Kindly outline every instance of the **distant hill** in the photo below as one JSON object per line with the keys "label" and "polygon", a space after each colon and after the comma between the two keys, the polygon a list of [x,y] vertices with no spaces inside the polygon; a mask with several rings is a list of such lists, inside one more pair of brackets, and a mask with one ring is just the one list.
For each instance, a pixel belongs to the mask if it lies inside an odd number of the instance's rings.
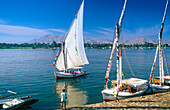
{"label": "distant hill", "polygon": [[112,40],[108,39],[104,39],[96,38],[84,38],[84,42],[86,43],[95,44],[103,44],[106,43],[104,44],[112,43]]}
{"label": "distant hill", "polygon": [[[63,41],[65,36],[64,35],[60,36],[54,35],[48,35],[41,37],[35,40],[35,39],[29,41],[26,43],[36,43],[34,42],[41,43],[50,43],[50,44],[54,41],[57,43],[61,43],[61,41]],[[85,41],[83,42],[92,44],[96,43],[94,44],[101,43],[99,44],[108,43],[112,43],[112,40],[107,39],[93,38],[84,38]]]}
{"label": "distant hill", "polygon": [[[26,43],[36,43],[34,42],[41,43],[50,43],[50,44],[54,41],[58,43],[62,43],[60,42],[63,41],[65,36],[64,35],[60,36],[54,35],[48,35],[41,37],[35,40],[35,39],[29,41]],[[144,44],[146,42],[156,44],[157,42],[158,41],[154,39],[142,38],[137,38],[133,40],[128,40],[130,41],[126,40],[123,42],[126,44],[136,44],[136,43],[140,44]],[[94,38],[84,38],[84,42],[86,43],[95,44],[112,43],[113,40],[112,39],[108,39]],[[163,43],[166,44],[170,45],[170,40],[163,40]]]}
{"label": "distant hill", "polygon": [[35,39],[29,41],[26,43],[36,43],[34,42],[41,43],[50,43],[50,44],[54,41],[58,43],[59,43],[64,40],[65,35],[64,37],[64,35],[60,36],[54,35],[48,35],[41,37],[35,40]]}
{"label": "distant hill", "polygon": [[157,42],[157,40],[150,39],[146,38],[136,38],[136,39],[128,41],[127,44],[136,44],[136,43],[140,44],[144,44],[146,42],[156,44]]}

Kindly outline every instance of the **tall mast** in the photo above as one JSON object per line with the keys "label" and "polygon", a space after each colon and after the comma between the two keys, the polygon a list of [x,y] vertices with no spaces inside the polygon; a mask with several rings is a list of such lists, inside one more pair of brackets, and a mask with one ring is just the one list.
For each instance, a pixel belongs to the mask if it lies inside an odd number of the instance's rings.
{"label": "tall mast", "polygon": [[116,56],[117,56],[116,60],[116,64],[117,76],[117,86],[121,85],[120,84],[119,79],[120,79],[120,75],[119,72],[120,72],[119,68],[120,70],[119,65],[119,43],[118,42],[120,33],[119,35],[119,27],[117,23],[116,24],[116,34],[117,38],[116,45]]}
{"label": "tall mast", "polygon": [[64,61],[64,71],[65,73],[67,69],[66,66],[67,66],[66,61],[66,50],[64,48],[64,42],[61,43],[63,55]]}
{"label": "tall mast", "polygon": [[[118,52],[119,46],[117,41],[117,63],[120,63],[118,64],[117,65],[117,83],[118,81],[117,87],[118,85],[121,91],[122,85],[122,50],[120,47],[120,57]],[[127,0],[125,0],[125,1],[121,15],[119,21],[118,30],[117,28],[118,40],[120,37],[120,35],[122,23],[124,16],[124,14],[126,7]]]}
{"label": "tall mast", "polygon": [[163,79],[164,75],[163,64],[163,56],[161,48],[162,46],[161,41],[162,43],[162,36],[164,25],[164,23],[166,15],[168,4],[169,0],[167,0],[166,6],[165,9],[163,18],[161,28],[159,35],[159,41],[158,45],[159,49],[159,66],[160,80],[160,85],[164,85],[164,77]]}
{"label": "tall mast", "polygon": [[152,84],[152,78],[153,72],[155,68],[155,66],[157,59],[159,46],[157,44],[156,51],[154,61],[152,66],[150,75],[149,80],[149,84]]}
{"label": "tall mast", "polygon": [[125,0],[124,6],[119,20],[119,35],[121,30],[122,21],[124,17],[124,13],[126,6],[127,0]]}
{"label": "tall mast", "polygon": [[[110,71],[111,69],[113,56],[116,48],[116,46],[118,50],[118,41],[120,33],[122,21],[124,16],[124,12],[126,7],[127,0],[125,0],[125,1],[121,15],[120,19],[119,20],[119,26],[116,22],[116,37],[113,43],[113,45],[110,57],[107,69],[105,79],[105,84],[107,89],[107,83],[109,76]],[[118,57],[117,58],[117,66],[118,64]],[[118,66],[117,68],[117,73],[118,71]],[[118,56],[118,51],[117,50],[117,54]]]}
{"label": "tall mast", "polygon": [[148,83],[152,84],[152,79],[153,73],[155,66],[158,54],[159,51],[159,66],[160,80],[160,85],[163,84],[161,83],[165,81],[163,81],[164,79],[162,77],[164,73],[163,68],[163,55],[161,54],[163,54],[161,50],[162,35],[164,24],[165,19],[167,10],[167,8],[169,0],[167,0],[167,1],[164,14],[163,18],[160,32],[158,37],[159,37],[158,43],[158,47],[157,45],[154,61],[151,69],[150,78],[149,77],[150,82]]}

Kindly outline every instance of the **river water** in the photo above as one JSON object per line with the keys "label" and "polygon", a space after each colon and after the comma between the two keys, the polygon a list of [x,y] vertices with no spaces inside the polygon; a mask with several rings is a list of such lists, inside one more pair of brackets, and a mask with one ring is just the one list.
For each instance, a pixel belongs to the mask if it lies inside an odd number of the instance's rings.
{"label": "river water", "polygon": [[[26,96],[30,95],[33,98],[38,99],[40,101],[30,106],[26,109],[37,110],[54,110],[60,108],[60,94],[64,85],[66,84],[67,90],[68,96],[69,94],[67,105],[69,107],[78,106],[88,104],[103,102],[101,91],[104,86],[104,79],[110,55],[111,49],[86,49],[86,53],[89,61],[92,64],[84,66],[89,74],[85,76],[79,78],[63,80],[55,80],[54,71],[54,67],[51,67],[58,50],[48,49],[0,49],[0,86],[13,91],[20,92],[19,96]],[[148,80],[155,53],[155,49],[126,49],[126,54],[132,69],[136,77]],[[123,71],[125,78],[133,77],[132,73],[131,73],[127,63],[125,57],[123,57]],[[113,62],[112,69],[110,75],[110,79],[115,79],[116,73],[116,67],[115,69],[116,62],[116,57],[114,57]],[[170,49],[166,49],[167,59],[170,59]],[[158,75],[158,61],[155,70],[154,75]],[[166,68],[165,71],[166,74]]]}

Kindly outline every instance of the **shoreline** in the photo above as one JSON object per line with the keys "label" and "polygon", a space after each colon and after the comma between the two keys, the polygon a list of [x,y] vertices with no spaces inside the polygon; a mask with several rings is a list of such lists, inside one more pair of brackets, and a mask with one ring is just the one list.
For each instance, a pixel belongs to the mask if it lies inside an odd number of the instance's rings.
{"label": "shoreline", "polygon": [[[39,46],[39,48],[25,47],[12,47],[8,48],[0,48],[1,49],[59,49],[59,47],[53,48],[40,48]],[[126,49],[136,49],[134,50],[141,49],[155,49],[155,47],[151,48],[143,47],[145,48],[123,48]],[[112,49],[110,48],[84,48],[87,49],[100,49],[98,50],[102,49],[100,50],[105,49]],[[166,47],[165,49],[170,49],[170,47]]]}
{"label": "shoreline", "polygon": [[147,95],[136,97],[120,100],[119,104],[114,101],[98,103],[95,104],[83,105],[79,107],[72,107],[67,109],[70,110],[90,110],[105,109],[109,110],[114,109],[170,109],[170,92],[167,92],[163,93],[159,93],[155,94]]}

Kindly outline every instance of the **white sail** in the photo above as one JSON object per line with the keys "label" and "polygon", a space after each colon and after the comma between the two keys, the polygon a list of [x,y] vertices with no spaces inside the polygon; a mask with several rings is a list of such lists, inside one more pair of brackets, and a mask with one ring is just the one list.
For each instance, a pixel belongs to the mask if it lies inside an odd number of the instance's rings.
{"label": "white sail", "polygon": [[78,43],[79,41],[78,46],[81,58],[84,64],[89,64],[89,63],[86,56],[84,47],[83,34],[83,16],[84,4],[84,0],[83,1],[79,11],[77,15],[78,16],[77,19],[77,26],[78,32],[77,30],[78,34],[77,32],[78,36]]}
{"label": "white sail", "polygon": [[59,54],[58,55],[60,56],[57,57],[56,64],[56,68],[60,70],[65,70],[64,58],[64,54],[63,51],[64,53],[63,49],[63,45],[61,45],[61,49],[59,50]]}
{"label": "white sail", "polygon": [[78,12],[77,13],[75,18],[74,19],[72,24],[66,37],[64,43],[65,41],[64,51],[65,49],[65,57],[66,69],[69,69],[77,67],[82,65],[89,64],[89,63],[86,56],[84,48],[83,35],[83,13],[84,5],[84,1],[83,1]]}

